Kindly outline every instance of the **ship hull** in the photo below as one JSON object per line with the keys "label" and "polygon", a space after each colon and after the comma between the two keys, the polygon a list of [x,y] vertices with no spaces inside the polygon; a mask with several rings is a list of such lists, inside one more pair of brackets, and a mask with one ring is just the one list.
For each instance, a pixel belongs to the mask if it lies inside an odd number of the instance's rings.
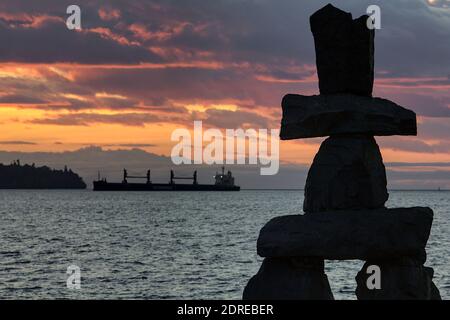
{"label": "ship hull", "polygon": [[93,190],[96,191],[240,191],[240,186],[224,186],[216,185],[194,184],[170,184],[138,183],[112,183],[101,181],[93,181]]}

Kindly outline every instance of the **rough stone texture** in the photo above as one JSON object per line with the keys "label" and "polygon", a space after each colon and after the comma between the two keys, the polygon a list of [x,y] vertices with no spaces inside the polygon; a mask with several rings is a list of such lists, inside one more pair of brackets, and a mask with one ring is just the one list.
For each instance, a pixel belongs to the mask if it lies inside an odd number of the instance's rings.
{"label": "rough stone texture", "polygon": [[323,260],[313,259],[291,258],[266,258],[257,274],[251,278],[244,290],[243,297],[244,300],[333,300],[333,295],[326,275],[324,272],[324,265]]}
{"label": "rough stone texture", "polygon": [[365,260],[394,258],[400,256],[408,256],[424,262],[426,258],[425,247],[429,236],[433,218],[433,211],[429,208],[416,207],[406,208],[347,211],[343,210],[301,215],[294,215],[277,217],[268,222],[261,230],[257,243],[257,253],[263,257],[314,257],[331,260],[348,259],[356,259]]}
{"label": "rough stone texture", "polygon": [[336,8],[330,4],[319,10],[310,17],[311,30],[314,36],[316,56],[316,61],[319,79],[319,86],[321,94],[349,93],[360,95],[371,96],[373,87],[374,75],[374,41],[375,31],[367,28],[367,22],[368,16],[365,15],[353,21],[351,14]]}
{"label": "rough stone texture", "polygon": [[386,175],[385,168],[379,148],[374,138],[370,136],[336,136],[328,138],[324,141],[315,157],[306,181],[304,203],[303,208],[306,213],[344,209],[370,209],[383,207],[388,198]]}
{"label": "rough stone texture", "polygon": [[417,135],[416,114],[412,111],[404,108],[387,99],[365,97],[346,94],[305,96],[289,94],[283,98],[282,105],[283,113],[280,136],[282,140],[317,137],[345,134],[365,134],[375,136],[404,135]]}
{"label": "rough stone texture", "polygon": [[[361,271],[357,274],[356,279],[357,282],[356,295],[359,300],[437,300],[442,300],[439,291],[432,280],[434,271],[431,267],[424,267],[421,263],[412,259],[402,258],[393,260],[381,260],[369,261],[365,263]],[[369,290],[367,287],[367,280],[373,273],[367,273],[367,268],[371,265],[376,265],[380,267],[381,290]]]}
{"label": "rough stone texture", "polygon": [[[386,99],[372,98],[374,74],[374,31],[367,28],[367,15],[354,20],[351,14],[338,9],[329,4],[315,13],[310,18],[311,30],[314,36],[320,96],[285,95],[282,102],[283,115],[280,136],[282,140],[330,136],[322,145],[309,172],[305,190],[304,215],[283,216],[272,219],[261,230],[257,245],[258,254],[265,258],[260,270],[248,283],[243,294],[243,299],[308,299],[327,300],[333,297],[324,268],[324,259],[335,260],[358,259],[368,261],[356,277],[358,286],[356,292],[358,299],[440,299],[439,291],[432,281],[434,269],[422,266],[426,259],[425,247],[429,237],[433,218],[433,210],[424,207],[388,209],[383,207],[388,197],[386,186],[386,174],[379,149],[373,136],[404,135],[417,135],[416,114]],[[381,290],[369,290],[366,285],[367,275],[366,270],[371,263],[381,267]]]}

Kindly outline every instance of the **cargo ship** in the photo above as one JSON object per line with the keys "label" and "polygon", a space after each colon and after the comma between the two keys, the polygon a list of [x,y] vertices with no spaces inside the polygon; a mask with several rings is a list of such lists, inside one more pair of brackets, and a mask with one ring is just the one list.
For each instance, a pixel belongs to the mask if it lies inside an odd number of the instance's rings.
{"label": "cargo ship", "polygon": [[[146,176],[130,176],[125,168],[123,171],[123,178],[122,182],[108,182],[105,178],[101,179],[99,175],[98,180],[93,182],[93,190],[96,191],[240,191],[240,187],[235,185],[235,181],[230,170],[225,174],[225,168],[222,166],[222,172],[215,175],[215,184],[199,184],[197,180],[197,171],[195,171],[193,175],[188,177],[176,176],[172,169],[170,173],[170,180],[168,184],[160,183],[153,183],[151,180],[151,171],[148,169]],[[129,182],[129,179],[146,179],[146,182],[142,183],[134,182]],[[192,183],[176,183],[177,180],[192,180]]]}

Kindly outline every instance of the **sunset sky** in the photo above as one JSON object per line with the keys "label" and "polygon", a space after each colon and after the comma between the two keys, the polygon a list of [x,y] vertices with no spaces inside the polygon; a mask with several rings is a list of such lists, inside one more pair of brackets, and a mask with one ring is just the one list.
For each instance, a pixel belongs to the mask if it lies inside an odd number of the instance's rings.
{"label": "sunset sky", "polygon": [[[355,18],[365,13],[367,7],[372,4],[380,5],[382,29],[376,32],[375,81],[374,96],[387,98],[416,112],[418,121],[418,137],[377,137],[385,162],[392,164],[390,171],[408,171],[400,185],[415,185],[418,175],[431,171],[419,185],[450,187],[450,1],[436,0],[356,0],[334,1],[302,0],[184,0],[162,1],[137,0],[123,1],[1,0],[0,8],[0,150],[28,152],[66,152],[94,145],[107,149],[126,149],[139,148],[151,153],[168,156],[174,144],[169,138],[175,128],[192,128],[194,120],[203,120],[205,126],[219,128],[279,128],[281,115],[280,102],[285,93],[318,94],[313,38],[309,26],[309,16],[328,2],[352,13]],[[281,161],[285,164],[309,164],[323,139],[281,141]],[[77,3],[82,9],[82,31],[72,31],[66,28],[66,7]]]}

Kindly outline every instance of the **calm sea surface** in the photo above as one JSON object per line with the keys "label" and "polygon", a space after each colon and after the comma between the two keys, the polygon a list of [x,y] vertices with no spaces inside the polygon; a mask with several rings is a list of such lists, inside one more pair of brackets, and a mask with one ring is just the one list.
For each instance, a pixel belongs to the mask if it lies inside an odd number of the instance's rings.
{"label": "calm sea surface", "polygon": [[[87,191],[0,191],[0,299],[18,298],[31,299],[43,298],[56,299],[66,298],[93,299],[119,298],[137,299],[240,299],[245,284],[258,270],[262,259],[256,255],[256,242],[259,230],[270,218],[281,215],[301,213],[303,191],[243,191],[235,193],[204,193],[198,192],[176,193],[97,193]],[[450,299],[450,192],[391,191],[388,207],[427,206],[433,208],[435,215],[432,232],[428,245],[428,265],[435,269],[435,281],[444,299]],[[327,262],[326,270],[336,299],[354,299],[355,277],[362,265],[361,261]],[[81,290],[70,290],[66,288],[67,267],[73,264],[81,268]]]}

